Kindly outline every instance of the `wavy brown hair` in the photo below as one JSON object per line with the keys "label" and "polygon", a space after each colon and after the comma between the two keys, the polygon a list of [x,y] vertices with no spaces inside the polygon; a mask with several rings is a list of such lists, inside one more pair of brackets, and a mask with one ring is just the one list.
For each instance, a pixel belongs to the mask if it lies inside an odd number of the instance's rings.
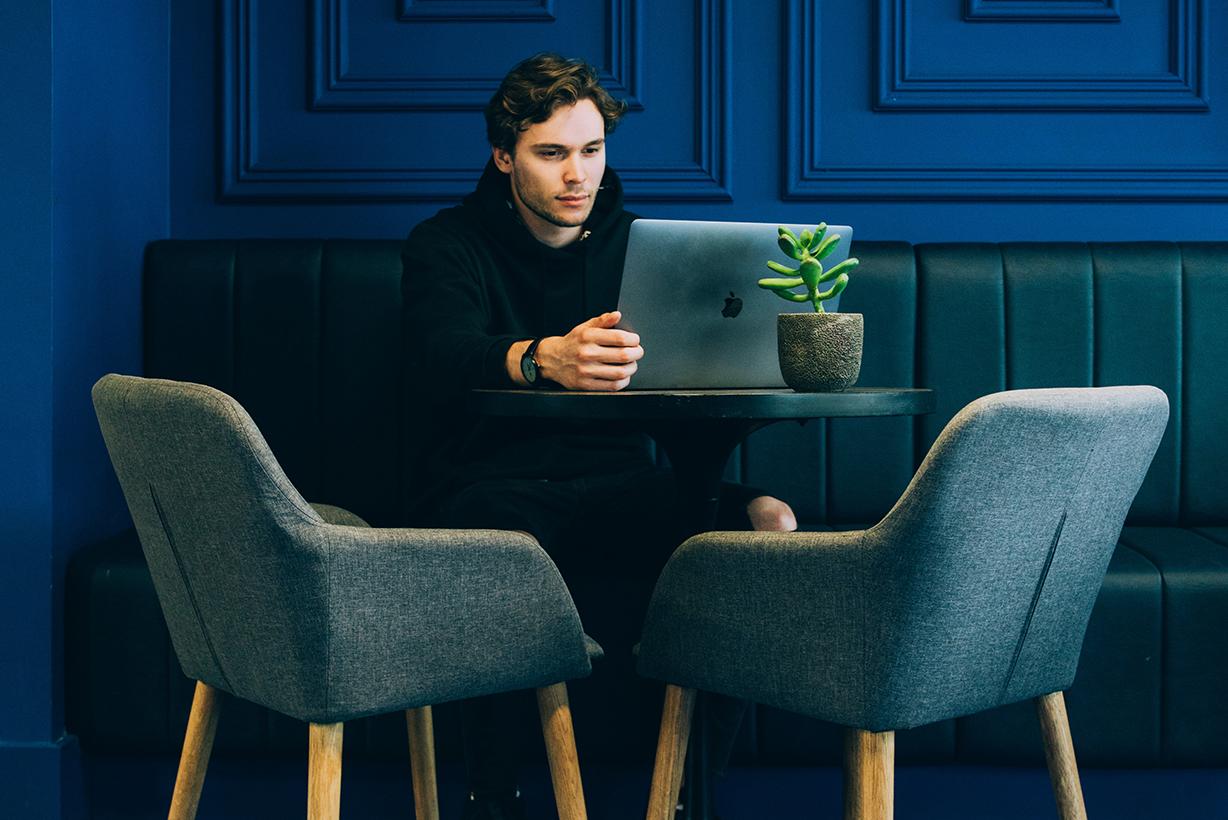
{"label": "wavy brown hair", "polygon": [[522,61],[510,70],[485,108],[487,139],[493,147],[513,152],[519,134],[534,124],[547,121],[557,108],[587,99],[595,104],[603,119],[606,134],[612,132],[627,108],[625,101],[616,100],[600,85],[596,69],[583,60],[566,58],[554,53],[541,53]]}

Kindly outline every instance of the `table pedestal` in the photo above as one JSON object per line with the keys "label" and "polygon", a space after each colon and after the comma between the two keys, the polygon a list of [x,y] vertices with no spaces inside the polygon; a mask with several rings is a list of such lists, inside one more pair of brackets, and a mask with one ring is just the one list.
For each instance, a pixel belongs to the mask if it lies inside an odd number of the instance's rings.
{"label": "table pedestal", "polygon": [[672,421],[655,422],[646,426],[647,432],[665,452],[675,475],[683,516],[684,533],[687,537],[714,529],[717,519],[719,494],[725,467],[732,452],[751,432],[768,425],[771,421],[739,419],[703,419],[686,422]]}
{"label": "table pedestal", "polygon": [[[766,420],[720,418],[683,421],[657,421],[646,426],[647,431],[668,456],[676,480],[687,537],[714,529],[717,521],[720,487],[727,462],[734,449],[752,432],[773,422]],[[710,770],[710,728],[708,712],[710,697],[707,693],[697,692],[680,801],[684,810],[677,816],[686,820],[711,820],[715,817]]]}
{"label": "table pedestal", "polygon": [[[834,393],[798,393],[784,389],[740,390],[660,390],[608,392],[521,390],[473,390],[475,408],[483,414],[508,417],[578,419],[631,425],[651,434],[670,458],[678,485],[685,536],[711,530],[715,525],[721,478],[730,453],[750,432],[777,421],[821,418],[917,415],[934,411],[934,396],[931,390],[910,388],[856,388]],[[711,785],[708,781],[708,709],[703,697],[697,699],[683,798],[687,820],[712,819]]]}

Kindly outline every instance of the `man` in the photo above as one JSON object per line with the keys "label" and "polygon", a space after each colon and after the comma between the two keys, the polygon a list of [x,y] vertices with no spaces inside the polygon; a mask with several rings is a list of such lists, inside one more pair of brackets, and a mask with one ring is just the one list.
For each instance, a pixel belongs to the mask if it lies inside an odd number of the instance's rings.
{"label": "man", "polygon": [[[533,534],[561,568],[570,585],[578,578],[569,569],[599,567],[634,578],[640,590],[631,607],[588,606],[585,596],[572,586],[586,629],[610,651],[604,665],[631,669],[629,652],[653,578],[679,540],[673,484],[669,473],[656,469],[643,435],[591,423],[472,418],[466,409],[466,391],[480,387],[617,391],[628,387],[645,352],[636,334],[618,329],[617,303],[629,227],[635,216],[624,209],[621,181],[606,165],[606,139],[626,109],[599,85],[595,69],[583,62],[542,53],[513,67],[485,110],[491,157],[475,191],[459,206],[444,210],[413,229],[402,251],[410,379],[430,384],[435,405],[423,409],[425,483],[413,501],[418,521],[443,527],[519,529]],[[499,723],[504,712],[488,698],[464,704],[463,715],[470,794],[465,818],[523,817],[515,781],[515,753]],[[721,491],[724,529],[793,530],[797,524],[787,503],[732,483]]]}

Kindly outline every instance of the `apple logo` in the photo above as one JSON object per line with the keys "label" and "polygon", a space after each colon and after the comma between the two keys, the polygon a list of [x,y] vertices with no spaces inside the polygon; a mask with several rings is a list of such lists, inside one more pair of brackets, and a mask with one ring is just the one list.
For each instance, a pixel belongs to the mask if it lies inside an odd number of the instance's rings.
{"label": "apple logo", "polygon": [[738,316],[742,310],[743,306],[743,300],[735,296],[733,291],[730,291],[730,296],[725,298],[725,304],[721,312],[723,317],[730,318],[734,318]]}

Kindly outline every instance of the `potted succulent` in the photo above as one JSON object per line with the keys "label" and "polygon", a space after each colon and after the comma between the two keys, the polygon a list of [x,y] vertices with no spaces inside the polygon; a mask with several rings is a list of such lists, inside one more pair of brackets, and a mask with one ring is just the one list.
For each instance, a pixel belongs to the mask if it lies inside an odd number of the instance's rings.
{"label": "potted succulent", "polygon": [[[782,374],[787,385],[799,392],[840,391],[854,384],[859,376],[863,337],[863,315],[826,312],[822,303],[840,295],[848,284],[848,273],[859,265],[859,259],[851,258],[825,270],[822,261],[832,253],[842,238],[837,233],[827,234],[827,225],[821,222],[814,231],[802,230],[800,237],[784,225],[779,228],[779,245],[784,252],[799,264],[797,268],[790,268],[775,261],[767,261],[767,267],[781,276],[759,279],[758,285],[791,302],[813,304],[814,313],[781,313],[778,317],[778,354]],[[796,288],[804,286],[804,292],[795,292]]]}

